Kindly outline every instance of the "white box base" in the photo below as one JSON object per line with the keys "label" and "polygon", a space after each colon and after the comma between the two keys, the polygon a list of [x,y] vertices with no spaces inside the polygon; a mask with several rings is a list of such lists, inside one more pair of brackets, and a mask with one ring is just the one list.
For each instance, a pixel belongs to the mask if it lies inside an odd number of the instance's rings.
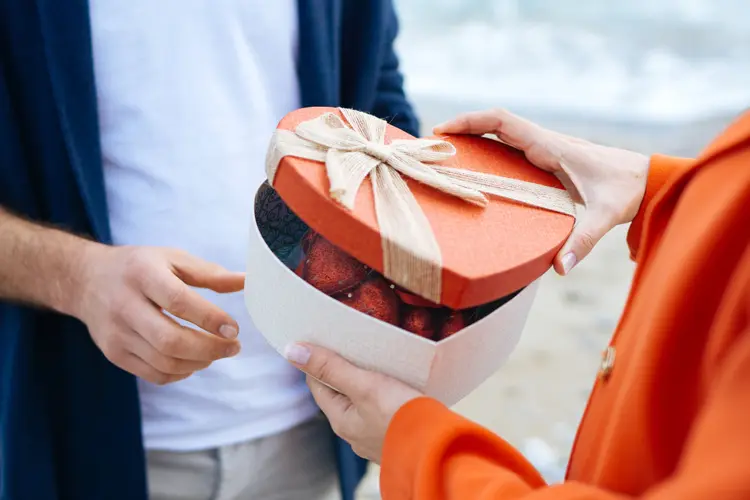
{"label": "white box base", "polygon": [[538,287],[538,280],[531,284],[514,298],[486,317],[444,340],[436,342],[415,335],[361,313],[316,290],[286,267],[270,250],[261,235],[253,214],[250,233],[245,290],[245,305],[254,323],[270,344],[281,354],[288,344],[296,342],[312,343],[331,349],[358,366],[391,376],[450,406],[461,400],[501,367],[518,343]]}

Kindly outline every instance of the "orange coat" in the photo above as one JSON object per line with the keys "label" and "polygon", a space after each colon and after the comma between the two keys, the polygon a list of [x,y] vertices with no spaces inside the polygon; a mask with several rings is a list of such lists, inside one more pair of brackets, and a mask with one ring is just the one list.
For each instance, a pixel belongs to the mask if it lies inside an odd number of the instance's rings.
{"label": "orange coat", "polygon": [[738,120],[694,161],[658,156],[652,157],[645,199],[629,233],[628,242],[637,267],[630,296],[611,344],[616,356],[610,373],[598,378],[576,438],[565,483],[547,486],[535,469],[506,441],[428,398],[413,400],[396,413],[386,436],[381,473],[381,489],[384,500],[471,500],[478,499],[579,500],[640,498],[658,500],[750,500],[750,112]]}

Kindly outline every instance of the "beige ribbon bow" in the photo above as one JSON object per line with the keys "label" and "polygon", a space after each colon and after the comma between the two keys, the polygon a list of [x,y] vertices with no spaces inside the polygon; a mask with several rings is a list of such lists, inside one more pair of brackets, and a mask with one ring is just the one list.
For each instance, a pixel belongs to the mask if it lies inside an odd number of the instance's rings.
{"label": "beige ribbon bow", "polygon": [[386,122],[367,113],[346,109],[340,109],[351,128],[336,114],[327,113],[298,125],[294,132],[278,129],[272,138],[266,161],[267,176],[272,186],[280,162],[287,155],[326,163],[331,197],[349,210],[353,209],[359,187],[369,174],[372,183],[376,215],[380,230],[383,255],[383,276],[412,292],[436,303],[440,301],[442,285],[442,257],[439,245],[424,213],[402,177],[406,176],[453,196],[482,207],[489,203],[484,193],[575,217],[575,205],[566,191],[523,181],[435,164],[456,155],[455,147],[447,141],[430,139],[395,140],[385,145]]}

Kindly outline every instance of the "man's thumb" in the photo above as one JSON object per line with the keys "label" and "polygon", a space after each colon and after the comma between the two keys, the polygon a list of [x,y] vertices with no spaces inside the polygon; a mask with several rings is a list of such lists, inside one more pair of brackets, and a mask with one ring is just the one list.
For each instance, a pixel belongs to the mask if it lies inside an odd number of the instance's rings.
{"label": "man's thumb", "polygon": [[590,253],[593,248],[599,241],[611,228],[607,221],[604,217],[597,216],[595,212],[586,211],[581,218],[577,220],[576,224],[571,234],[554,260],[554,267],[557,273],[561,275],[566,275],[580,262]]}

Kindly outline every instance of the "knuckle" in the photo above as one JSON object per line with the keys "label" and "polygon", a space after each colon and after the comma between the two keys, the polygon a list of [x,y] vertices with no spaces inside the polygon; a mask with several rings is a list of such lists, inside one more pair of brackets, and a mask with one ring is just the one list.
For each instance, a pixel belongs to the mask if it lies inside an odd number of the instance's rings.
{"label": "knuckle", "polygon": [[168,374],[180,374],[181,372],[182,364],[177,358],[169,357],[163,357],[160,366],[160,370]]}
{"label": "knuckle", "polygon": [[495,121],[495,126],[499,128],[505,122],[505,118],[509,117],[509,113],[506,108],[499,107],[491,110],[489,114]]}
{"label": "knuckle", "polygon": [[128,294],[124,292],[122,288],[115,290],[110,299],[109,305],[111,308],[111,313],[115,318],[119,318],[123,316],[125,311],[130,307],[130,298]]}
{"label": "knuckle", "polygon": [[206,362],[198,362],[193,368],[193,372],[195,372],[203,370],[211,366],[212,362],[208,361],[204,361]]}
{"label": "knuckle", "polygon": [[230,357],[229,354],[228,349],[219,343],[218,345],[214,345],[211,349],[207,350],[209,357],[212,361],[217,361],[226,358]]}
{"label": "knuckle", "polygon": [[504,116],[508,113],[506,109],[502,107],[495,107],[491,109],[489,114],[497,118]]}
{"label": "knuckle", "polygon": [[379,374],[374,374],[376,375],[362,382],[358,388],[358,399],[363,406],[370,408],[380,408],[384,402],[389,401],[392,392],[394,388],[390,380],[386,377]]}
{"label": "knuckle", "polygon": [[221,314],[212,310],[210,310],[203,314],[198,323],[199,327],[207,331],[216,331],[219,327],[225,323]]}
{"label": "knuckle", "polygon": [[109,335],[99,342],[99,348],[107,359],[116,364],[118,364],[124,357],[125,353],[124,349],[122,349],[120,341],[112,335]]}
{"label": "knuckle", "polygon": [[141,303],[137,300],[135,294],[130,290],[125,287],[117,287],[111,294],[108,305],[109,309],[108,314],[111,321],[120,325],[130,325],[133,319],[143,314],[141,307]]}
{"label": "knuckle", "polygon": [[586,232],[583,232],[579,235],[578,240],[579,244],[587,251],[591,251],[594,247],[596,242],[594,237],[590,233]]}
{"label": "knuckle", "polygon": [[164,249],[164,251],[168,251],[170,256],[174,259],[185,259],[190,258],[190,254],[186,251],[182,249],[176,248],[172,248],[168,249]]}
{"label": "knuckle", "polygon": [[387,395],[387,387],[383,384],[377,384],[366,382],[361,387],[360,399],[364,405],[371,405],[380,401]]}
{"label": "knuckle", "polygon": [[191,343],[191,348],[206,353],[210,359],[203,359],[204,362],[210,362],[232,356],[238,352],[238,342],[234,341],[227,341],[219,337],[212,335],[207,335],[199,342]]}
{"label": "knuckle", "polygon": [[167,384],[171,382],[172,378],[168,374],[156,371],[155,371],[152,377],[151,383],[152,382],[157,385],[162,386]]}
{"label": "knuckle", "polygon": [[606,203],[604,203],[597,209],[599,213],[601,221],[606,223],[611,226],[614,226],[621,223],[629,222],[626,218],[626,207],[629,205],[627,201],[616,195],[612,195]]}
{"label": "knuckle", "polygon": [[170,378],[170,382],[168,383],[173,383],[181,381],[186,379],[192,376],[193,372],[190,372],[190,373],[175,375],[171,377]]}
{"label": "knuckle", "polygon": [[154,343],[154,347],[156,347],[159,352],[166,354],[170,354],[176,351],[180,340],[178,335],[176,335],[172,329],[164,329],[156,332],[153,337]]}
{"label": "knuckle", "polygon": [[347,429],[346,428],[347,426],[343,420],[343,419],[338,418],[330,420],[331,427],[334,433],[338,436],[344,439],[348,436]]}
{"label": "knuckle", "polygon": [[139,283],[141,282],[149,276],[153,267],[153,261],[150,252],[144,248],[136,248],[127,249],[124,259],[125,270],[124,271],[127,278],[134,282]]}
{"label": "knuckle", "polygon": [[330,379],[334,369],[332,360],[326,357],[319,362],[314,372],[315,377],[321,381],[328,383],[330,382]]}
{"label": "knuckle", "polygon": [[187,290],[187,286],[176,286],[169,290],[166,299],[166,309],[173,314],[177,316],[184,315],[187,311],[187,299],[186,301]]}
{"label": "knuckle", "polygon": [[[357,429],[354,423],[348,418],[342,418],[341,426],[341,436],[346,439],[350,440],[355,437],[361,435],[361,429]],[[344,416],[349,415],[349,413],[345,411]]]}

